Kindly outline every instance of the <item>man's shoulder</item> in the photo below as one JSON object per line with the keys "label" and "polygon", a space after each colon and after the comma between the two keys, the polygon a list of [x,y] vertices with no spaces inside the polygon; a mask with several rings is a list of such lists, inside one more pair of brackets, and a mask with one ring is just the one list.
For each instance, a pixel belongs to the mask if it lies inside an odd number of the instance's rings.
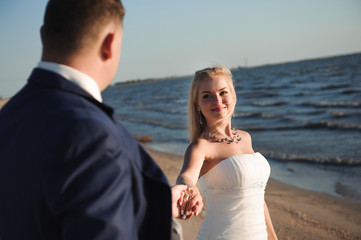
{"label": "man's shoulder", "polygon": [[94,99],[93,100],[77,94],[59,89],[32,89],[34,86],[25,86],[21,91],[12,98],[0,112],[1,119],[7,122],[12,119],[21,119],[27,124],[31,122],[37,126],[41,123],[43,123],[41,128],[46,129],[52,126],[56,126],[57,129],[63,129],[74,128],[73,131],[92,128],[93,131],[89,130],[89,135],[91,135],[94,130],[113,131],[118,128],[117,124],[115,123],[110,114],[105,111],[103,105]]}

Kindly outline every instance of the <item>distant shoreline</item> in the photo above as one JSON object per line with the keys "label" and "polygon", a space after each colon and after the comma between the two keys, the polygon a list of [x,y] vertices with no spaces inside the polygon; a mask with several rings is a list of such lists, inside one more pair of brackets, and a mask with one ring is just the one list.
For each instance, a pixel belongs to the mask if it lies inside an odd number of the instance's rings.
{"label": "distant shoreline", "polygon": [[[251,69],[267,67],[278,65],[296,64],[297,63],[311,61],[309,62],[325,59],[329,59],[343,57],[348,57],[353,55],[357,55],[361,54],[361,52],[357,52],[359,53],[353,53],[337,55],[313,58],[309,58],[297,60],[292,60],[283,62],[266,64],[259,65],[253,66],[243,66],[231,67],[229,70],[234,71],[242,69]],[[162,77],[146,78],[142,79],[142,78],[123,81],[124,82],[118,82],[114,83],[108,87],[112,87],[124,85],[135,84],[151,82],[169,80],[179,78],[183,78],[192,77],[192,75],[181,75],[179,76],[170,76]]]}

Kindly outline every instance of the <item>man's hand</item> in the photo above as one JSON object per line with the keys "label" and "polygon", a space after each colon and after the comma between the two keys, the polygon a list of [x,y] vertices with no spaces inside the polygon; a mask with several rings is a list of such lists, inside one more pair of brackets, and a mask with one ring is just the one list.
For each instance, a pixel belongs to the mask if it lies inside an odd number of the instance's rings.
{"label": "man's hand", "polygon": [[180,218],[180,206],[181,208],[180,201],[181,197],[187,189],[188,187],[185,185],[176,185],[171,188],[172,196],[172,216],[176,218]]}

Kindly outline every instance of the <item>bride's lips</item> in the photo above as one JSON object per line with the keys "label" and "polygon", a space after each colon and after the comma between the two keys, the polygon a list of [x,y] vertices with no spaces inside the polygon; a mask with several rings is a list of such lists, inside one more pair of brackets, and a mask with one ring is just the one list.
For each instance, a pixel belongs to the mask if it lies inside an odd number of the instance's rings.
{"label": "bride's lips", "polygon": [[221,112],[223,109],[223,107],[215,107],[217,108],[213,108],[212,111],[217,112]]}

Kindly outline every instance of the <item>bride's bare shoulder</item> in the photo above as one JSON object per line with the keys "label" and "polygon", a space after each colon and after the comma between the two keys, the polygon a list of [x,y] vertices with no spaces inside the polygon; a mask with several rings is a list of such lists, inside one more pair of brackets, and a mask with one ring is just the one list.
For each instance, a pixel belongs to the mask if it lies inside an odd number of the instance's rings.
{"label": "bride's bare shoulder", "polygon": [[201,151],[208,146],[209,142],[209,141],[203,138],[199,138],[195,140],[188,146],[187,151]]}
{"label": "bride's bare shoulder", "polygon": [[247,132],[243,130],[237,130],[240,132],[240,136],[244,138],[244,139],[251,140],[251,135]]}
{"label": "bride's bare shoulder", "polygon": [[201,138],[196,140],[195,140],[188,146],[186,151],[185,154],[185,160],[190,161],[194,160],[198,161],[198,160],[203,162],[203,160],[204,160],[207,147],[207,140]]}
{"label": "bride's bare shoulder", "polygon": [[241,140],[246,143],[252,147],[252,140],[251,135],[247,132],[243,130],[236,130],[237,133],[238,131],[240,138],[241,136]]}

